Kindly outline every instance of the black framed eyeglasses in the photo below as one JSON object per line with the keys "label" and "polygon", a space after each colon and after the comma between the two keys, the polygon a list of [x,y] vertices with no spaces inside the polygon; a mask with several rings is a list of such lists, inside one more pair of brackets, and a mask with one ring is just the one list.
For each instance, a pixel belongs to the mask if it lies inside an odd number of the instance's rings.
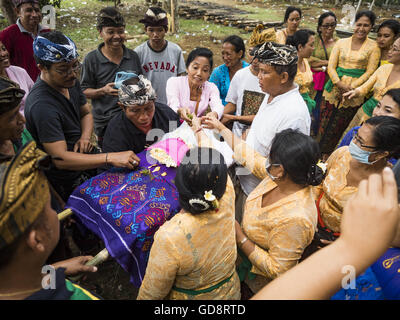
{"label": "black framed eyeglasses", "polygon": [[335,28],[337,24],[335,23],[331,23],[333,24],[325,24],[320,26],[325,29],[331,28]]}
{"label": "black framed eyeglasses", "polygon": [[70,68],[66,70],[61,70],[55,69],[55,71],[61,75],[65,76],[69,76],[72,73],[79,73],[82,67],[82,64],[79,62],[77,62],[77,65]]}
{"label": "black framed eyeglasses", "polygon": [[353,130],[352,136],[352,140],[356,141],[359,145],[360,146],[366,148],[372,149],[374,150],[377,148],[374,146],[370,146],[362,144],[362,143],[358,134],[358,128],[357,130]]}

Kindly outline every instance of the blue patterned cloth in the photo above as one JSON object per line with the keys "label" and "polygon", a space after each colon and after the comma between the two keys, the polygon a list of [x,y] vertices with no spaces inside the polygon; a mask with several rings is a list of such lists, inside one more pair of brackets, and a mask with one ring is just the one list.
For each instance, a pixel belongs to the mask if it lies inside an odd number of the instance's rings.
{"label": "blue patterned cloth", "polygon": [[[223,64],[214,69],[210,77],[209,81],[215,84],[218,88],[220,93],[220,97],[224,106],[228,103],[225,100],[226,97],[229,89],[230,83],[229,71],[228,67],[224,64]],[[246,61],[242,61],[242,69],[250,65]]]}
{"label": "blue patterned cloth", "polygon": [[355,288],[342,289],[332,296],[330,300],[385,300],[384,295],[381,287],[374,273],[370,266],[365,272],[356,278]]}
{"label": "blue patterned cloth", "polygon": [[33,43],[33,47],[34,55],[40,59],[46,61],[54,63],[63,62],[70,62],[78,57],[77,47],[71,39],[64,35],[67,40],[68,40],[68,44],[63,45],[54,43],[47,39],[39,35],[35,39]]}
{"label": "blue patterned cloth", "polygon": [[[104,241],[106,247],[111,256],[131,275],[131,281],[136,287],[140,287],[146,269],[154,234],[163,223],[171,218],[180,210],[178,193],[174,184],[176,169],[159,164],[150,158],[146,159],[146,150],[138,154],[140,161],[140,167],[134,171],[114,168],[88,180],[74,190],[67,203],[66,208],[72,209],[80,222]],[[150,163],[146,160],[154,161]]]}

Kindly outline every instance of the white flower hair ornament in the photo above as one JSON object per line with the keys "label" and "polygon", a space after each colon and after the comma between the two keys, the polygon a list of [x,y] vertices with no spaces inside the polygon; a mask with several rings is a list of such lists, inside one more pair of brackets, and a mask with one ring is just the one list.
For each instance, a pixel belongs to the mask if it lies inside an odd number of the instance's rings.
{"label": "white flower hair ornament", "polygon": [[212,190],[208,191],[205,191],[204,197],[207,201],[212,202],[214,208],[217,209],[219,208],[219,203],[215,196],[214,194],[213,196]]}
{"label": "white flower hair ornament", "polygon": [[321,169],[323,172],[325,174],[327,170],[327,166],[326,163],[325,163],[320,160],[316,165],[320,168],[321,168]]}

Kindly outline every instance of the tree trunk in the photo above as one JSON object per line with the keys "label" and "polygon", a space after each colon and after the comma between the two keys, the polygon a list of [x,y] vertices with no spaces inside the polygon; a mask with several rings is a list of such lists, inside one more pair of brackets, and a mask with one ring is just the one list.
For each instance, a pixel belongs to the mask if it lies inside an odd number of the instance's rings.
{"label": "tree trunk", "polygon": [[179,0],[164,0],[162,4],[162,8],[168,13],[170,14],[169,23],[169,28],[171,33],[177,33],[179,30],[179,14],[178,16],[179,10]]}
{"label": "tree trunk", "polygon": [[16,22],[17,18],[17,16],[15,12],[14,7],[11,0],[0,0],[0,7],[2,11],[3,14],[8,21],[9,25],[13,24]]}

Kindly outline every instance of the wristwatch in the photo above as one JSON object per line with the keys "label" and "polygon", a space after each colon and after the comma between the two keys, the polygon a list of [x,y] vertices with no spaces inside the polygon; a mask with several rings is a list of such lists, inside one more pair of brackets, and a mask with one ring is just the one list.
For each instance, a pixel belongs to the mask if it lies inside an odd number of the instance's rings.
{"label": "wristwatch", "polygon": [[322,66],[323,73],[324,72],[326,72],[327,67],[326,66]]}

